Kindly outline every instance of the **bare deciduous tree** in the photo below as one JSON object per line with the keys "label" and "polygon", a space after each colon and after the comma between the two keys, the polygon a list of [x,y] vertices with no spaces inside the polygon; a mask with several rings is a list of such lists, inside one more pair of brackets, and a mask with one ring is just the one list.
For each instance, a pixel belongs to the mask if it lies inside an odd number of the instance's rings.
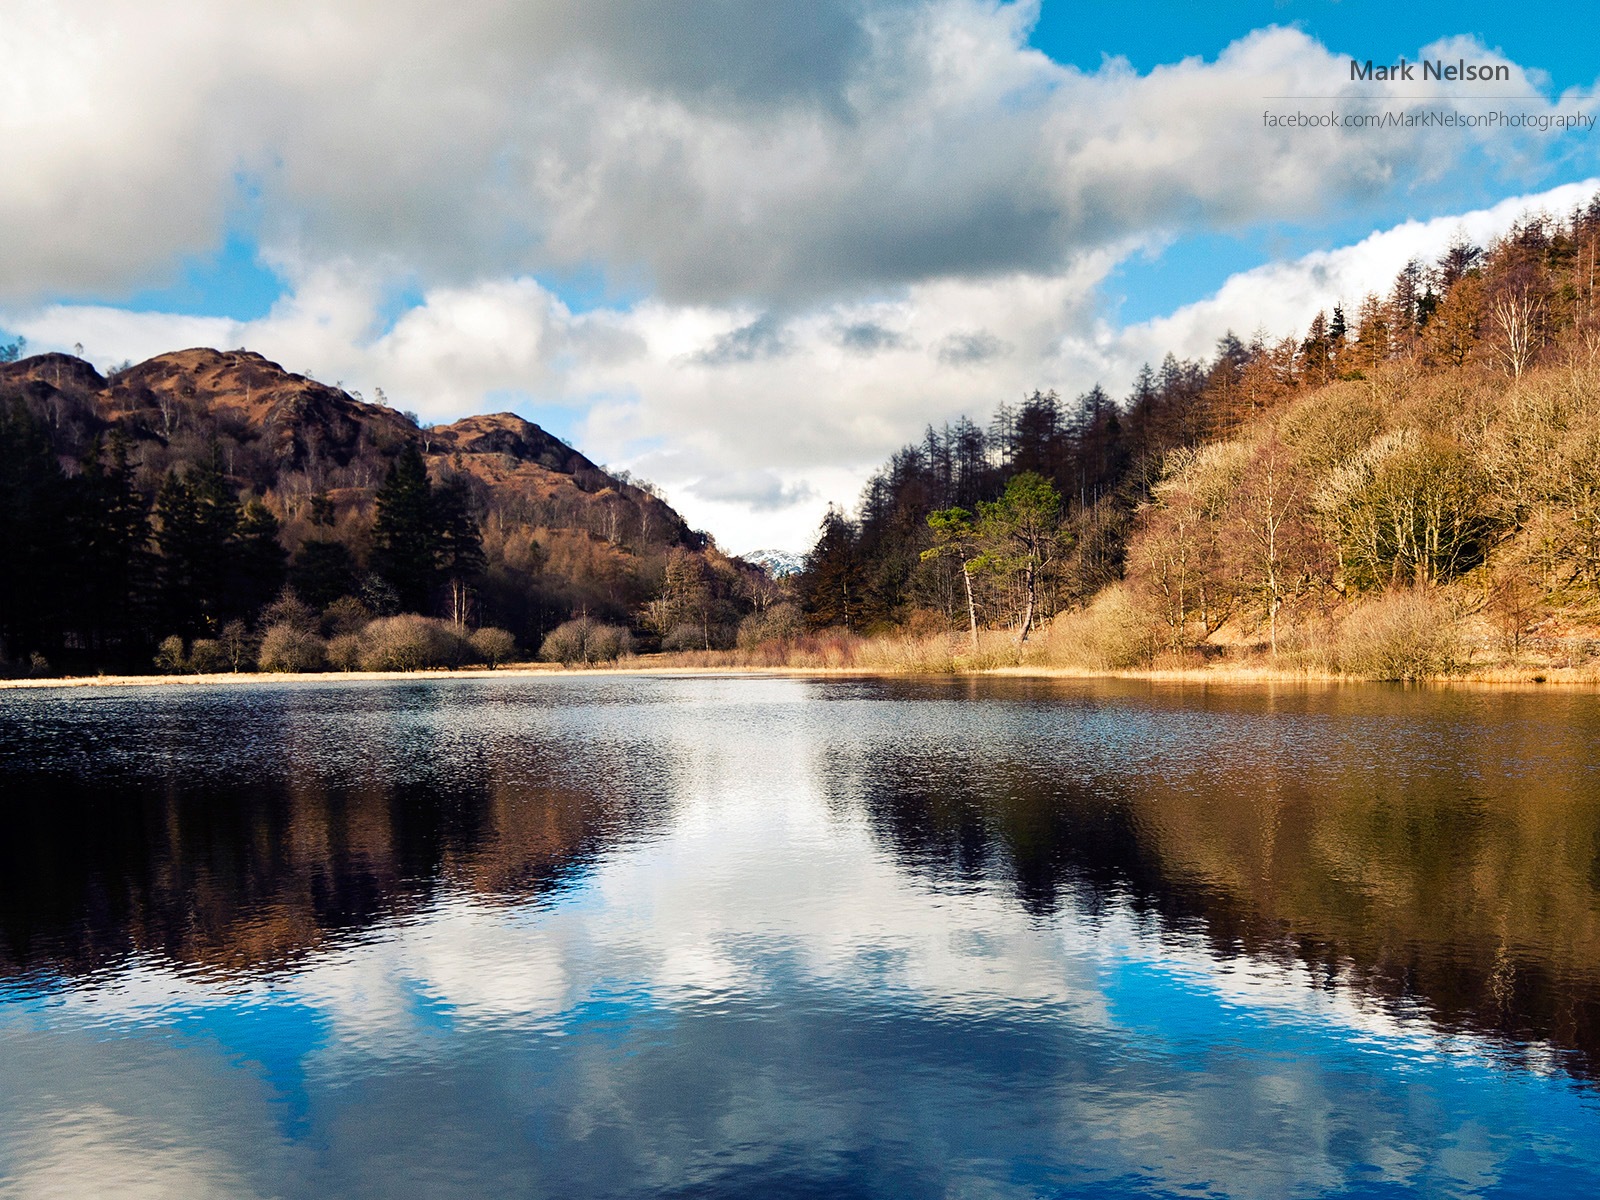
{"label": "bare deciduous tree", "polygon": [[1513,379],[1520,379],[1533,361],[1542,344],[1546,305],[1543,298],[1535,295],[1526,286],[1502,292],[1490,302],[1489,313],[1495,335],[1492,343],[1495,355]]}

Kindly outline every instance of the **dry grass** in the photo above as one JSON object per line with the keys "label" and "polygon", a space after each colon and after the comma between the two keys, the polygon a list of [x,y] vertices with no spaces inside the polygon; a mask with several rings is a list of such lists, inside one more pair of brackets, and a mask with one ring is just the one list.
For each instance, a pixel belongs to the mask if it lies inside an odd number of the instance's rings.
{"label": "dry grass", "polygon": [[[837,631],[805,633],[728,650],[689,650],[645,655],[625,654],[614,662],[565,668],[541,664],[507,665],[495,675],[546,674],[567,670],[616,673],[681,672],[846,673],[907,676],[985,673],[1047,677],[1120,677],[1153,680],[1251,683],[1417,679],[1508,687],[1600,684],[1600,664],[1592,629],[1564,625],[1526,643],[1519,659],[1506,656],[1479,615],[1456,616],[1459,597],[1403,592],[1372,598],[1333,613],[1308,615],[1281,625],[1278,655],[1273,656],[1250,629],[1232,631],[1219,645],[1176,652],[1163,648],[1164,627],[1140,607],[1134,594],[1119,587],[1106,590],[1085,610],[1057,615],[1019,648],[1011,630],[984,631],[975,652],[966,632],[894,633],[869,638]],[[260,675],[214,675],[97,677],[69,680],[29,679],[0,682],[0,687],[250,682]],[[415,679],[412,671],[369,671],[275,676],[280,679]],[[452,677],[486,676],[488,672],[446,671]],[[355,656],[331,654],[335,666]]]}
{"label": "dry grass", "polygon": [[[772,661],[753,661],[757,656],[731,650],[685,654],[636,656],[601,667],[563,667],[555,664],[519,663],[495,669],[444,669],[414,672],[388,671],[327,671],[314,673],[94,676],[0,680],[0,691],[45,688],[244,685],[261,683],[403,681],[431,678],[459,679],[557,676],[569,674],[664,674],[759,673],[779,675],[927,675],[935,671],[859,661],[829,665],[784,660],[782,655],[772,655]],[[1158,659],[1148,667],[1117,669],[1048,664],[1034,659],[1013,665],[964,666],[959,658],[955,669],[940,674],[982,673],[1012,677],[1057,678],[1122,678],[1157,682],[1260,683],[1369,682],[1348,674],[1274,664],[1266,658],[1221,658],[1199,666]],[[1541,688],[1551,686],[1600,687],[1600,662],[1578,667],[1545,667],[1500,664],[1469,667],[1453,675],[1430,679],[1429,683],[1504,688]]]}

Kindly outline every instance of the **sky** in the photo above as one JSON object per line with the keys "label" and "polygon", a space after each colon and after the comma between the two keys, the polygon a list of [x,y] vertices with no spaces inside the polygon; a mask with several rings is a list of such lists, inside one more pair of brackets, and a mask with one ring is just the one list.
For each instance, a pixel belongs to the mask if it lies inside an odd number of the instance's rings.
{"label": "sky", "polygon": [[[246,0],[32,0],[1,25],[0,330],[36,351],[76,347],[101,368],[188,346],[249,347],[295,370],[441,422],[480,411],[518,411],[606,464],[653,480],[686,517],[732,551],[806,549],[828,501],[852,504],[870,470],[924,428],[1047,388],[1075,397],[1097,381],[1123,392],[1144,360],[1207,354],[1223,332],[1292,334],[1322,306],[1385,288],[1408,258],[1434,256],[1459,234],[1486,242],[1530,209],[1562,213],[1600,188],[1594,129],[1268,127],[1266,112],[1600,113],[1590,39],[1571,4],[1392,5],[1360,0],[1169,5],[973,0],[611,0],[607,3]],[[1491,86],[1350,82],[1349,61],[1403,57],[1505,65],[1511,78]]]}

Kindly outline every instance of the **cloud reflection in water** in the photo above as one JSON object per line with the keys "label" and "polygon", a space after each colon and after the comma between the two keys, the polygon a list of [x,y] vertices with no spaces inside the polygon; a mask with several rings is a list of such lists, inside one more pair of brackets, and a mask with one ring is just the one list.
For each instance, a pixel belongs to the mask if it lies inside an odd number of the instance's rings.
{"label": "cloud reflection in water", "polygon": [[[1340,927],[1327,866],[1385,811],[1404,834],[1420,796],[1434,813],[1475,812],[1500,783],[1474,769],[1475,796],[1453,795],[1463,764],[1395,748],[1479,745],[1442,736],[1480,711],[1419,707],[1415,729],[1397,732],[1378,692],[1362,708],[1336,696],[1202,699],[993,685],[977,706],[958,688],[763,680],[590,680],[108,697],[51,716],[45,745],[23,730],[40,705],[0,717],[9,791],[59,858],[70,832],[93,869],[39,897],[4,891],[11,977],[0,997],[0,1169],[5,1194],[47,1194],[91,1174],[155,1194],[736,1194],[925,1195],[1150,1194],[1191,1188],[1252,1197],[1412,1188],[1433,1195],[1593,1187],[1600,1109],[1562,1069],[1578,1049],[1547,1038],[1510,1047],[1500,1029],[1438,1018],[1427,994],[1386,992],[1358,942],[1393,936],[1404,901],[1377,908],[1359,937]],[[108,794],[146,805],[120,859],[83,820]],[[1544,956],[1571,1009],[1591,1002],[1582,950]],[[1518,756],[1515,725],[1542,714],[1499,714],[1500,782],[1541,770]],[[1446,854],[1482,851],[1479,819],[1438,823]],[[1497,832],[1501,859],[1538,849],[1536,814]],[[1337,948],[1332,966],[1273,942],[1286,921],[1302,944]],[[1569,789],[1569,835],[1597,803],[1582,786]],[[1374,868],[1399,862],[1398,838],[1367,845]],[[1355,745],[1383,764],[1376,807]],[[73,750],[75,737],[107,749],[109,774]],[[1432,952],[1472,956],[1470,928]],[[1560,864],[1546,864],[1547,900],[1563,901]],[[1261,858],[1262,829],[1286,844]]]}

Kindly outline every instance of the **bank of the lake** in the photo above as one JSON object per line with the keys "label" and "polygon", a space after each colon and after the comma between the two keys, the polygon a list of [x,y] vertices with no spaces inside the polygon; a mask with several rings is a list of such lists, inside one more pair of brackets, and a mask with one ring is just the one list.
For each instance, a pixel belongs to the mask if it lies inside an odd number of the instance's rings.
{"label": "bank of the lake", "polygon": [[607,664],[518,663],[500,667],[378,672],[245,672],[214,674],[103,675],[0,679],[0,691],[97,687],[199,687],[298,682],[387,682],[451,679],[519,678],[561,676],[732,676],[900,678],[1016,678],[1230,684],[1335,684],[1408,683],[1434,686],[1465,685],[1517,688],[1600,688],[1600,668],[1488,667],[1404,680],[1371,679],[1356,675],[1228,663],[1201,667],[1133,668],[1119,669],[1038,665],[992,666],[937,671],[915,666],[855,665],[772,665],[726,661],[734,656],[713,652],[706,655],[663,655],[658,663],[647,655]]}

